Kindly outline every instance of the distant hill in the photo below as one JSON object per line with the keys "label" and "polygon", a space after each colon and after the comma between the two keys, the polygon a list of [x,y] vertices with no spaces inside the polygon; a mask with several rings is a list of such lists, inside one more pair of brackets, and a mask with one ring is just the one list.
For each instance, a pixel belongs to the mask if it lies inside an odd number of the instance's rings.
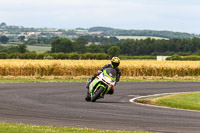
{"label": "distant hill", "polygon": [[129,30],[117,29],[106,27],[93,27],[88,29],[89,32],[101,32],[101,35],[106,36],[151,36],[155,37],[170,38],[168,39],[175,38],[187,38],[200,37],[200,35],[185,33],[180,32],[164,31],[147,30]]}
{"label": "distant hill", "polygon": [[21,26],[10,26],[3,22],[4,23],[0,23],[0,36],[5,35],[10,37],[8,38],[17,39],[19,35],[20,36],[24,35],[24,36],[33,38],[40,37],[59,37],[75,38],[81,36],[85,36],[89,35],[96,36],[132,36],[151,37],[157,37],[170,39],[173,38],[191,38],[196,37],[200,38],[200,35],[194,34],[185,33],[179,32],[166,31],[146,30],[130,30],[118,29],[107,27],[94,27],[87,29],[81,28],[81,27],[74,29],[66,29],[46,28],[36,28],[30,27],[32,28],[28,28]]}

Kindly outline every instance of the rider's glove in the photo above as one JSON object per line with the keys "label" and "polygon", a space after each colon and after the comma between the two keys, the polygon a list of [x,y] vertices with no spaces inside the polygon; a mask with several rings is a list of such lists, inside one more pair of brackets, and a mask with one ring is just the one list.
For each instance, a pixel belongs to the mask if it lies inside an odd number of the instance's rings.
{"label": "rider's glove", "polygon": [[99,74],[103,71],[100,70],[98,70],[98,74]]}

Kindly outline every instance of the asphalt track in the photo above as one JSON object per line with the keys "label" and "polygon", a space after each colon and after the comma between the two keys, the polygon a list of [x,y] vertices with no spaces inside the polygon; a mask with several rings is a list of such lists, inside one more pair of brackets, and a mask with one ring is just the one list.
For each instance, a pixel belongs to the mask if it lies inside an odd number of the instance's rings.
{"label": "asphalt track", "polygon": [[95,103],[87,102],[84,99],[87,90],[84,87],[85,83],[0,83],[0,122],[18,123],[42,125],[76,127],[87,128],[104,129],[109,130],[148,131],[164,132],[199,133],[200,131],[200,112],[186,111],[177,110],[152,107],[135,104],[129,102],[130,99],[139,96],[151,95],[153,94],[175,92],[200,91],[200,83],[163,83],[153,82],[149,83],[147,82],[143,83],[130,82],[126,83],[118,83],[115,89],[115,94],[111,96],[107,94],[104,99],[95,101]]}

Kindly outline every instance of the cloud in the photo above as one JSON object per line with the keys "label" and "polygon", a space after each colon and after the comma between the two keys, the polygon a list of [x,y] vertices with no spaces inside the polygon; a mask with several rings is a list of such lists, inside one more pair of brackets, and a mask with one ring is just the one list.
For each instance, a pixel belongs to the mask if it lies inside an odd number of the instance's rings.
{"label": "cloud", "polygon": [[4,21],[9,24],[16,25],[20,25],[38,27],[45,27],[68,28],[74,28],[79,27],[88,28],[94,26],[107,26],[116,28],[139,29],[172,30],[176,31],[199,32],[197,28],[196,28],[200,22],[200,18],[197,17],[200,12],[199,5],[200,1],[194,0],[169,0],[165,1],[157,0],[55,0],[19,0],[15,1],[11,0],[1,0],[0,10],[1,14],[0,17],[0,21]]}

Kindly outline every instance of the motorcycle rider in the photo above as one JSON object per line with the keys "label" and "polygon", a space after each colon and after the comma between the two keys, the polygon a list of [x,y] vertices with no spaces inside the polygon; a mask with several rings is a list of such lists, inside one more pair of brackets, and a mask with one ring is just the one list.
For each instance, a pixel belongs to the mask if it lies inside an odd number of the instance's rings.
{"label": "motorcycle rider", "polygon": [[[107,64],[104,66],[99,70],[98,69],[98,73],[93,75],[93,77],[89,80],[88,81],[86,84],[86,88],[89,89],[89,86],[90,84],[95,78],[97,76],[102,72],[104,72],[102,71],[106,68],[114,68],[116,70],[117,74],[116,78],[116,82],[119,82],[121,74],[121,71],[118,67],[120,63],[120,61],[119,57],[113,57],[111,60],[111,64]],[[111,95],[114,93],[114,88],[113,88],[107,93]]]}

